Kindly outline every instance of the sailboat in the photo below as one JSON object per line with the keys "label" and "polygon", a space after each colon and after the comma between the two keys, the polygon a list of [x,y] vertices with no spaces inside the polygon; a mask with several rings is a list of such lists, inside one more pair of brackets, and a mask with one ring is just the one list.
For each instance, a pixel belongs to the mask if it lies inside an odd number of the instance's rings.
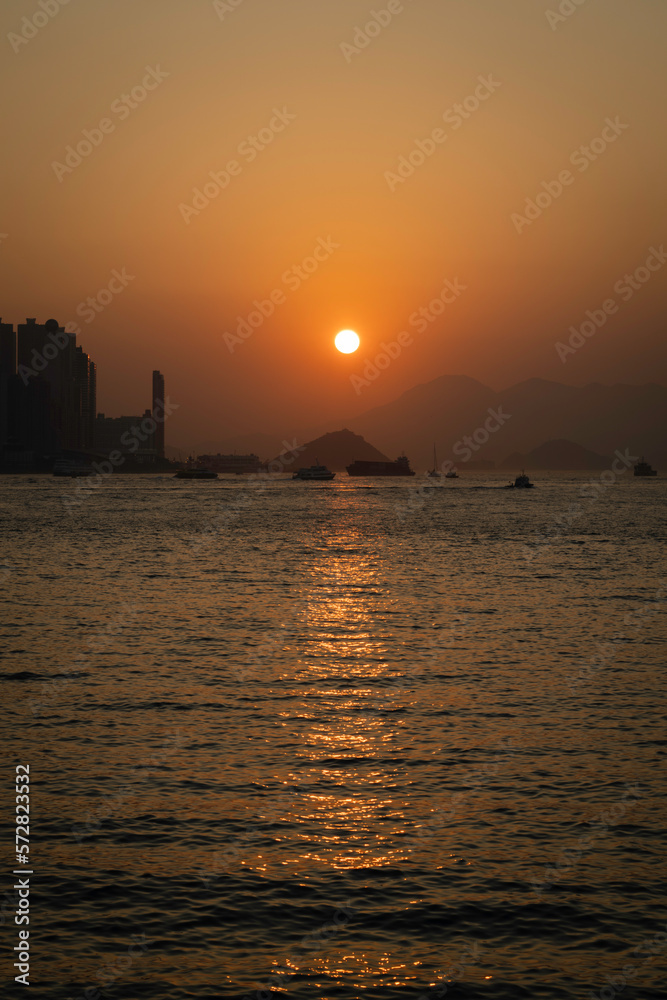
{"label": "sailboat", "polygon": [[438,469],[437,464],[436,447],[434,443],[433,450],[433,456],[434,454],[433,463],[433,467],[428,473],[429,478],[440,478],[442,474]]}

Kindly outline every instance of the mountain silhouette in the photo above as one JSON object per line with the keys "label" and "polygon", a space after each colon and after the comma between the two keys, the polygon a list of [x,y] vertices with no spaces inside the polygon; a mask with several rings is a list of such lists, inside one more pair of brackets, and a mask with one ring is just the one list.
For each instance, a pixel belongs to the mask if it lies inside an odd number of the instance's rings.
{"label": "mountain silhouette", "polygon": [[361,436],[347,429],[327,433],[305,444],[297,456],[290,464],[289,468],[295,470],[299,468],[319,464],[325,465],[332,471],[344,471],[348,465],[357,460],[388,461],[387,457],[370,444]]}
{"label": "mountain silhouette", "polygon": [[513,470],[519,469],[534,470],[565,470],[569,471],[584,470],[602,470],[611,466],[612,456],[603,456],[584,448],[579,445],[567,440],[560,439],[547,442],[526,454],[516,452],[506,458],[501,464],[501,468]]}
{"label": "mountain silhouette", "polygon": [[[459,375],[445,375],[410,389],[391,403],[375,408],[348,422],[349,426],[393,456],[405,451],[415,468],[424,470],[431,467],[433,443],[437,445],[438,463],[453,459],[458,465],[466,454],[473,460],[488,459],[499,464],[513,452],[525,456],[549,442],[565,440],[599,456],[613,455],[616,449],[630,448],[634,454],[645,454],[649,461],[665,463],[667,456],[664,428],[667,424],[667,388],[658,384],[634,385],[619,384],[608,386],[597,383],[576,387],[538,378],[526,380],[501,391],[496,391],[471,378]],[[503,423],[485,439],[484,427],[492,412],[499,413]],[[470,438],[479,430],[477,441],[467,451],[463,443],[465,437]],[[573,452],[573,462],[581,459]]]}

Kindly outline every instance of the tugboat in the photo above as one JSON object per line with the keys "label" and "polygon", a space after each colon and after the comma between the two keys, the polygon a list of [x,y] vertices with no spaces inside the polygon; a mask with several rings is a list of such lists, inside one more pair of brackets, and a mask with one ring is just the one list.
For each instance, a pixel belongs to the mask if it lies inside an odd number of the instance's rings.
{"label": "tugboat", "polygon": [[657,470],[655,470],[645,461],[643,455],[641,460],[634,465],[634,476],[643,477],[653,477],[657,476]]}
{"label": "tugboat", "polygon": [[506,488],[534,488],[534,484],[530,482],[529,478],[523,470],[522,472],[523,473],[516,477],[514,482],[507,484]]}
{"label": "tugboat", "polygon": [[323,465],[317,464],[307,468],[301,468],[293,474],[292,479],[304,481],[329,481],[334,479],[336,474]]}

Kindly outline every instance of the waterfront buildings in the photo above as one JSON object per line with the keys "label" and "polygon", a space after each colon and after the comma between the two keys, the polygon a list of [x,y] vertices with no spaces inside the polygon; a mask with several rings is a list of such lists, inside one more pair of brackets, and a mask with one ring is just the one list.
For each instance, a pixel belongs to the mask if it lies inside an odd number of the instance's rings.
{"label": "waterfront buildings", "polygon": [[57,456],[105,456],[115,449],[132,458],[128,465],[153,464],[165,457],[164,419],[155,419],[163,413],[165,396],[164,376],[158,371],[153,372],[151,406],[140,416],[109,418],[97,413],[97,365],[76,341],[76,335],[67,331],[52,319],[43,324],[30,317],[15,330],[12,324],[0,322],[0,469],[34,470],[51,468]]}

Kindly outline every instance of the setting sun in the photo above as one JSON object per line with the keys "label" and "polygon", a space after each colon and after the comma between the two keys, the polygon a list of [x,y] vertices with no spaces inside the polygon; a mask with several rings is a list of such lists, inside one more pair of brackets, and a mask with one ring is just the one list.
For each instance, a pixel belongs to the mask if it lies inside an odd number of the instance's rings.
{"label": "setting sun", "polygon": [[339,332],[335,338],[335,345],[339,352],[346,354],[350,354],[356,351],[360,344],[360,338],[353,330],[344,330]]}

